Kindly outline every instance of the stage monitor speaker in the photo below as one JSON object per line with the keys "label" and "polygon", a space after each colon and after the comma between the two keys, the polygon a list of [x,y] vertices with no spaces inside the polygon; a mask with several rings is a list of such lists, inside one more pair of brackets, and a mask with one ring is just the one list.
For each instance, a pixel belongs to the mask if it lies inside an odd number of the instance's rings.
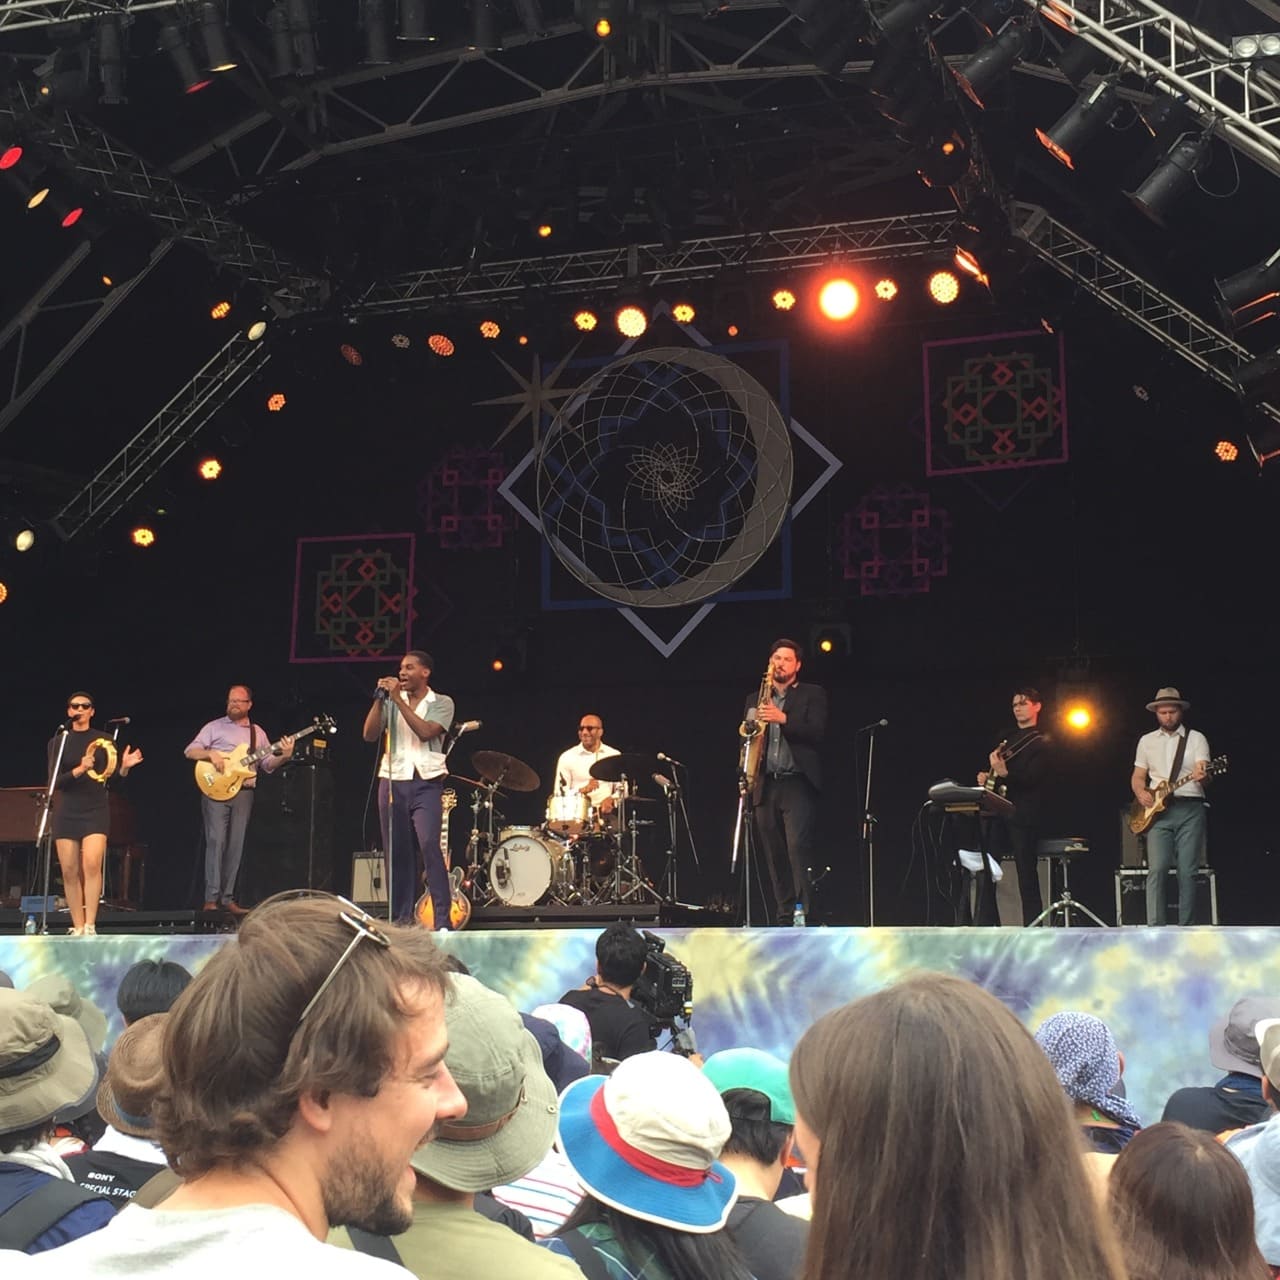
{"label": "stage monitor speaker", "polygon": [[352,855],[351,900],[361,906],[386,905],[387,901],[383,853],[377,852],[360,852]]}

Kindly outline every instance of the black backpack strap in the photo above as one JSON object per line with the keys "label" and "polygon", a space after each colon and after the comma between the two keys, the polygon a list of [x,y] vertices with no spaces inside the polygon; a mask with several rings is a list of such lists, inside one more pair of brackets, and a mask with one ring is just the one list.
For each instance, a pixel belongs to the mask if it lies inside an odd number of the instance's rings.
{"label": "black backpack strap", "polygon": [[50,1176],[48,1180],[0,1214],[0,1249],[11,1249],[23,1252],[42,1235],[69,1213],[84,1203],[103,1201],[103,1197],[62,1179]]}
{"label": "black backpack strap", "polygon": [[402,1259],[392,1241],[389,1237],[367,1231],[358,1227],[348,1226],[346,1230],[354,1248],[358,1251],[403,1266]]}
{"label": "black backpack strap", "polygon": [[557,1236],[565,1245],[587,1280],[609,1280],[609,1273],[598,1252],[578,1229],[572,1229]]}

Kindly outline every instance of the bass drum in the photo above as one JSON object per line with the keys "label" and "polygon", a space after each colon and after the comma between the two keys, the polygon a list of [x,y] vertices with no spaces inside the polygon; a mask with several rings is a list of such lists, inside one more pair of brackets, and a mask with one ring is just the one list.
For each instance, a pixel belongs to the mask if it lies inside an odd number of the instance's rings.
{"label": "bass drum", "polygon": [[532,828],[512,827],[500,831],[500,841],[489,863],[488,874],[491,888],[496,897],[505,904],[513,906],[533,906],[542,901],[554,884],[558,887],[572,880],[572,859],[563,846]]}

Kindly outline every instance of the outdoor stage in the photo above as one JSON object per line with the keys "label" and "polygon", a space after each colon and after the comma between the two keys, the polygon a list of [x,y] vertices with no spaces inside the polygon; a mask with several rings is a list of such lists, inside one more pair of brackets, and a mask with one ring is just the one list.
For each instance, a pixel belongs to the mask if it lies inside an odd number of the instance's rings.
{"label": "outdoor stage", "polygon": [[[694,1027],[702,1053],[746,1043],[787,1055],[804,1028],[827,1010],[916,970],[940,970],[970,977],[997,995],[1032,1029],[1052,1012],[1068,1009],[1090,1011],[1109,1023],[1126,1058],[1127,1092],[1146,1121],[1156,1120],[1172,1089],[1217,1078],[1207,1056],[1207,1029],[1242,994],[1280,992],[1280,928],[1197,927],[1154,929],[755,929],[710,928],[661,930],[669,952],[689,967],[694,977]],[[134,934],[85,940],[59,937],[0,936],[0,966],[19,988],[49,972],[60,972],[110,1015],[112,1037],[121,1029],[113,995],[121,975],[137,959],[168,957],[196,971],[217,948],[233,940],[231,934],[165,935]],[[460,956],[480,979],[509,995],[522,1010],[553,1000],[593,972],[596,929],[473,931],[443,936],[443,945]]]}

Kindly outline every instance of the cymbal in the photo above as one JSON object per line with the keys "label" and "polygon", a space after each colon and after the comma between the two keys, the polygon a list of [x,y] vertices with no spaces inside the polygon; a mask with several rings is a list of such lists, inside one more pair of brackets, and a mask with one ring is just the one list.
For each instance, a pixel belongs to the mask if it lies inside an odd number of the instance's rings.
{"label": "cymbal", "polygon": [[505,753],[493,751],[478,751],[471,755],[471,765],[480,776],[488,782],[496,783],[512,791],[529,792],[537,790],[540,785],[539,776],[533,769],[516,758]]}
{"label": "cymbal", "polygon": [[618,755],[602,758],[592,765],[589,770],[590,777],[600,781],[611,782],[620,781],[624,775],[631,779],[650,775],[656,767],[656,756],[637,753],[623,753]]}
{"label": "cymbal", "polygon": [[491,785],[481,779],[475,779],[459,774],[451,772],[448,776],[451,780],[465,784],[477,788],[484,788]]}

